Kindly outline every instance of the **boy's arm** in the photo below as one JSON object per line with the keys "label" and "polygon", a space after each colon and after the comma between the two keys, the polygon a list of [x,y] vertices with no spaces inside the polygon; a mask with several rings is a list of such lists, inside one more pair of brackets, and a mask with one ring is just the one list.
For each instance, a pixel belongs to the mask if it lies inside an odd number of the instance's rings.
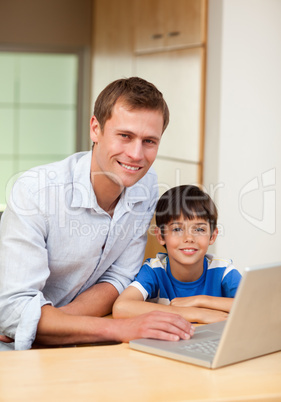
{"label": "boy's arm", "polygon": [[231,309],[233,302],[234,298],[224,297],[217,297],[205,295],[196,295],[198,296],[182,297],[173,299],[170,304],[171,306],[180,307],[197,307],[223,311],[229,313]]}
{"label": "boy's arm", "polygon": [[184,306],[184,307],[145,302],[142,294],[135,286],[130,286],[126,289],[125,289],[117,299],[113,306],[113,318],[130,318],[135,316],[153,311],[173,313],[181,315],[186,320],[190,322],[209,323],[226,320],[228,316],[227,312],[209,308],[200,308],[192,306]]}

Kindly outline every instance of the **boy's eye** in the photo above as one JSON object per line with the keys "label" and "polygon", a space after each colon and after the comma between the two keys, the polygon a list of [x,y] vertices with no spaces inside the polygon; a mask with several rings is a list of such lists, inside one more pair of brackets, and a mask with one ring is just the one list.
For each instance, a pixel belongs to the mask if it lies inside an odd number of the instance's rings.
{"label": "boy's eye", "polygon": [[179,227],[175,227],[171,230],[174,232],[179,232],[183,230]]}
{"label": "boy's eye", "polygon": [[207,232],[206,231],[206,229],[202,227],[197,227],[193,229],[193,232],[198,234],[199,232],[199,234]]}

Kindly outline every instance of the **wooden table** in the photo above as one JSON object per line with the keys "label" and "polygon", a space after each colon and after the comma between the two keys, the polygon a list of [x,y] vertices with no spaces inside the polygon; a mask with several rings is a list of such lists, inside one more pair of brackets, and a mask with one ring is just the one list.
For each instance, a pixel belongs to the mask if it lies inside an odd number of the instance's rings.
{"label": "wooden table", "polygon": [[23,351],[14,351],[0,352],[0,401],[34,402],[55,401],[153,401],[224,401],[281,401],[281,352],[276,353],[215,370],[203,368],[131,350],[127,344],[90,346],[67,348],[42,349]]}

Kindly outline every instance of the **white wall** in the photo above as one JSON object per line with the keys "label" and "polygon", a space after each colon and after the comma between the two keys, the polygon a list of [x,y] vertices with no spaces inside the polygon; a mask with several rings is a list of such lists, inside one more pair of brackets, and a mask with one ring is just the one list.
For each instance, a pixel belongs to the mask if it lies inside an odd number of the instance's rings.
{"label": "white wall", "polygon": [[209,37],[207,67],[206,134],[204,180],[206,190],[214,196],[219,209],[219,222],[221,233],[213,250],[217,255],[233,258],[235,266],[243,271],[244,266],[269,262],[281,261],[281,179],[281,56],[281,0],[209,0]]}

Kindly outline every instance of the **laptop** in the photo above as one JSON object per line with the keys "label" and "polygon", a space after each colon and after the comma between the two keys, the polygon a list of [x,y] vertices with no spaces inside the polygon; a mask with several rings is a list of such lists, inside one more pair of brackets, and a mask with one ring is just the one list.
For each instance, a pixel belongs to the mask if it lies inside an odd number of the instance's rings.
{"label": "laptop", "polygon": [[281,350],[281,262],[276,264],[245,268],[230,314],[226,321],[204,325],[197,327],[194,336],[189,340],[182,340],[175,342],[147,339],[138,339],[129,342],[130,348],[140,351],[194,364],[213,369],[268,354]]}

